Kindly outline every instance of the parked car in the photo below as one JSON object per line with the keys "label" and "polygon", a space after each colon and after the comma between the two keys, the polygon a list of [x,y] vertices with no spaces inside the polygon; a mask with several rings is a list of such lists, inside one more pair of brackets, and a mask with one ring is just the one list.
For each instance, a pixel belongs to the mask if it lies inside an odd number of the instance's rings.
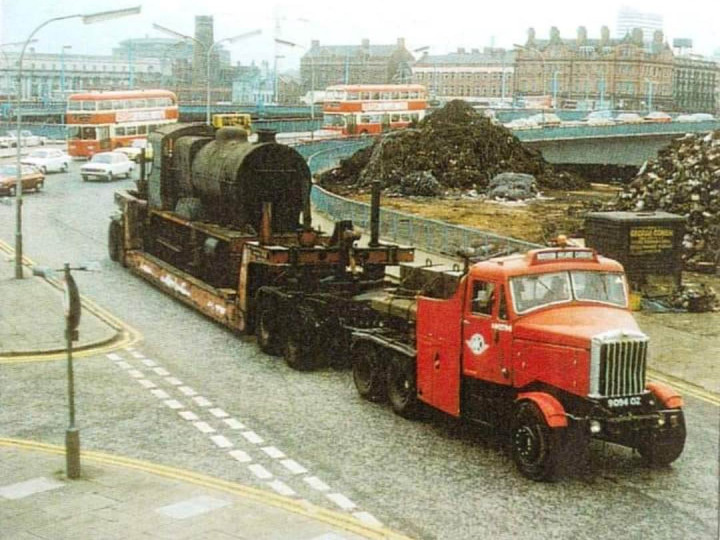
{"label": "parked car", "polygon": [[671,122],[672,118],[669,114],[661,111],[653,111],[648,114],[644,117],[644,121],[647,122],[660,123],[664,123]]}
{"label": "parked car", "polygon": [[639,114],[635,113],[619,113],[615,119],[616,123],[643,123],[643,118]]}
{"label": "parked car", "polygon": [[[47,138],[35,135],[33,135],[29,130],[20,130],[20,146],[41,146],[45,144]],[[12,148],[17,147],[18,143],[17,130],[8,130],[6,136],[0,138],[0,147]]]}
{"label": "parked car", "polygon": [[93,155],[89,162],[81,166],[80,171],[83,181],[87,181],[91,178],[101,178],[110,181],[118,177],[123,176],[128,179],[134,167],[134,163],[124,153],[112,151],[114,152],[104,152]]}
{"label": "parked car", "polygon": [[131,142],[130,146],[122,147],[115,149],[116,152],[120,152],[126,154],[128,158],[137,163],[139,163],[142,149],[145,149],[145,161],[148,162],[152,161],[153,157],[153,148],[146,139],[135,139]]}
{"label": "parked car", "polygon": [[554,113],[536,113],[527,119],[538,124],[537,125],[545,127],[557,126],[561,125],[562,121],[558,115]]}
{"label": "parked car", "polygon": [[36,166],[44,175],[48,172],[55,171],[65,172],[68,170],[70,159],[69,155],[60,149],[39,149],[33,151],[27,156],[21,159],[21,164]]}
{"label": "parked car", "polygon": [[[12,196],[16,195],[17,179],[17,165],[13,163],[0,164],[0,194]],[[30,190],[39,191],[44,185],[45,176],[36,168],[30,165],[21,165],[21,180],[23,192]]]}
{"label": "parked car", "polygon": [[696,113],[691,115],[692,116],[694,121],[699,122],[710,121],[714,121],[715,117],[711,114],[707,113]]}

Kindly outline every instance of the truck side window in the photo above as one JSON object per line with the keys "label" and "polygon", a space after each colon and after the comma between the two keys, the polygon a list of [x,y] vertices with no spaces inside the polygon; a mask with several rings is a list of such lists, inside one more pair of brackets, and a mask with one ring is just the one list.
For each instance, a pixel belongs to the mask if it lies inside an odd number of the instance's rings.
{"label": "truck side window", "polygon": [[491,315],[494,301],[495,284],[482,281],[474,281],[472,291],[471,310],[474,314]]}

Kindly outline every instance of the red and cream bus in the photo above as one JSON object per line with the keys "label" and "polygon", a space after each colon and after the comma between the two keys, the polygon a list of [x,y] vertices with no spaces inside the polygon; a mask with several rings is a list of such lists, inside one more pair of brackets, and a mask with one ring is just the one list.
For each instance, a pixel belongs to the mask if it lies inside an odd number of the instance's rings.
{"label": "red and cream bus", "polygon": [[323,111],[324,115],[324,129],[338,131],[345,135],[375,134],[392,129],[403,128],[424,118],[427,108],[427,92],[425,86],[414,84],[381,85],[377,84],[339,85],[331,86],[326,89]]}
{"label": "red and cream bus", "polygon": [[176,94],[166,90],[130,90],[125,91],[92,92],[71,94],[68,98],[66,118],[68,147],[68,155],[75,157],[89,157],[98,152],[109,151],[122,146],[130,146],[133,140],[145,138],[147,134],[161,125],[178,122],[178,107]]}

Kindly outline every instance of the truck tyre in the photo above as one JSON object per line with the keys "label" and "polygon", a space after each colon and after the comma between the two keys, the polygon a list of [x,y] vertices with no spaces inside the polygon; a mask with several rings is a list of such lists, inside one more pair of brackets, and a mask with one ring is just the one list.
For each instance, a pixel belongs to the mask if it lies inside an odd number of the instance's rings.
{"label": "truck tyre", "polygon": [[379,356],[379,350],[377,346],[367,341],[358,341],[353,345],[351,350],[352,372],[354,384],[360,396],[367,400],[375,402],[382,401],[385,396],[385,384],[384,375]]}
{"label": "truck tyre", "polygon": [[121,222],[113,218],[110,222],[108,230],[108,250],[109,258],[114,262],[118,262],[121,260],[122,252],[122,231]]}
{"label": "truck tyre", "polygon": [[512,457],[519,471],[527,478],[537,481],[551,481],[555,478],[557,471],[557,458],[560,448],[560,437],[558,431],[549,427],[542,413],[534,403],[525,401],[517,407],[511,430],[511,449]]}
{"label": "truck tyre", "polygon": [[683,412],[678,409],[679,415],[679,422],[677,426],[672,428],[667,428],[643,438],[637,448],[639,453],[649,465],[659,467],[667,466],[678,458],[683,451],[686,437],[686,430]]}
{"label": "truck tyre", "polygon": [[311,370],[314,366],[310,353],[310,349],[303,341],[301,333],[296,330],[290,330],[285,332],[285,338],[283,346],[283,357],[287,365],[291,368],[298,371],[306,371]]}
{"label": "truck tyre", "polygon": [[392,359],[387,368],[386,381],[388,399],[395,413],[406,418],[412,419],[418,416],[420,405],[417,395],[416,375],[413,361],[397,356]]}
{"label": "truck tyre", "polygon": [[281,351],[281,345],[279,331],[279,325],[277,320],[278,314],[272,301],[268,296],[260,296],[257,309],[257,318],[255,324],[255,332],[258,345],[262,351],[268,354],[276,356],[280,355]]}

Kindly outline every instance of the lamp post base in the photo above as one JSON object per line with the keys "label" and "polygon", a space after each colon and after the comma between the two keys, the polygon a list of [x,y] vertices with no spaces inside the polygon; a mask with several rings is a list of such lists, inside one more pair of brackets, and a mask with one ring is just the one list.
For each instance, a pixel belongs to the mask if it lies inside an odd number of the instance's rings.
{"label": "lamp post base", "polygon": [[81,470],[80,463],[80,445],[79,430],[76,428],[70,428],[66,430],[66,470],[67,478],[72,479],[76,479],[80,477]]}

